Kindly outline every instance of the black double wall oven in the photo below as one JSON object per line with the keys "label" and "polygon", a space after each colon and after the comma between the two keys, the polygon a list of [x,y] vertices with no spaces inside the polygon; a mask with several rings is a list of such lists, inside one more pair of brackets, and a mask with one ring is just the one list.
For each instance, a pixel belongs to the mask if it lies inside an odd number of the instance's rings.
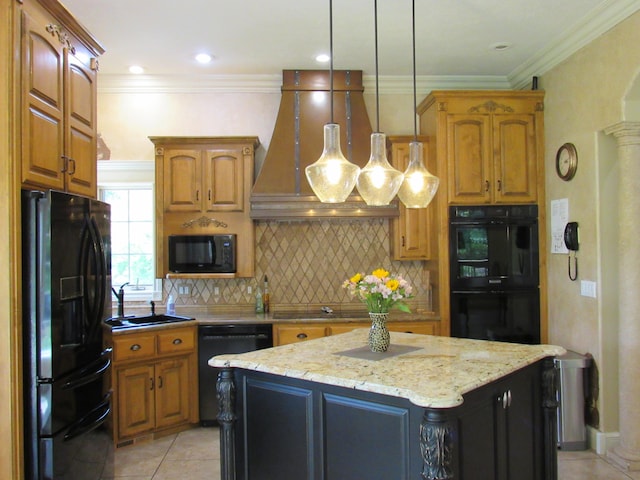
{"label": "black double wall oven", "polygon": [[539,243],[538,238],[538,210],[536,205],[514,205],[510,206],[452,206],[449,211],[451,335],[457,337],[535,344],[540,343]]}

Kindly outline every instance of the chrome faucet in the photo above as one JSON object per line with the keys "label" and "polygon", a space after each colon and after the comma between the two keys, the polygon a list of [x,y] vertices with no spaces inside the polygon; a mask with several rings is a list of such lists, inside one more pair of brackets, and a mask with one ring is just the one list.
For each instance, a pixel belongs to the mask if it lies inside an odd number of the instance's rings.
{"label": "chrome faucet", "polygon": [[124,317],[124,287],[130,283],[126,282],[119,287],[119,291],[116,292],[116,291],[112,286],[112,290],[117,299],[118,303],[117,304],[117,317],[120,318]]}

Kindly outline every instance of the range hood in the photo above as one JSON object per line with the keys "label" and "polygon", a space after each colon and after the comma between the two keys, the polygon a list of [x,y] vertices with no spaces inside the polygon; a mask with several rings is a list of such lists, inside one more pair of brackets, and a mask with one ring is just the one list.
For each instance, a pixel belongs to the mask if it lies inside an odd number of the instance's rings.
{"label": "range hood", "polygon": [[[250,197],[251,207],[250,215],[252,219],[303,220],[334,218],[368,218],[395,217],[399,215],[397,203],[386,206],[368,206],[355,190],[345,203],[321,203],[313,192],[305,176],[305,167],[315,162],[321,155],[324,144],[323,133],[324,125],[331,121],[330,71],[320,70],[283,70],[282,98],[273,134],[263,165],[257,178]],[[372,130],[363,97],[362,71],[352,70],[333,70],[334,122],[340,125],[342,151],[346,158],[362,168],[366,165],[370,156]]]}

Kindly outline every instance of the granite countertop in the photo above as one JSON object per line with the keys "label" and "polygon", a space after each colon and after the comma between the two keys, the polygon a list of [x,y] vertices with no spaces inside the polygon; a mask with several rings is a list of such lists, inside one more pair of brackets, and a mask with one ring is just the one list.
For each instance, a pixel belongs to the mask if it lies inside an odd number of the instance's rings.
{"label": "granite countertop", "polygon": [[564,348],[551,345],[528,345],[391,332],[391,346],[387,352],[375,354],[369,351],[367,344],[368,329],[358,329],[348,333],[241,354],[231,354],[216,356],[209,360],[209,365],[215,367],[235,367],[404,398],[421,407],[440,408],[450,408],[462,404],[464,394],[498,379],[548,356],[556,356],[566,353]]}
{"label": "granite countertop", "polygon": [[[329,315],[321,313],[319,309],[315,311],[299,310],[278,310],[268,313],[256,313],[251,309],[214,309],[194,307],[183,307],[177,309],[177,315],[191,317],[199,324],[248,323],[294,323],[302,321],[318,323],[325,322],[329,323],[344,322],[370,322],[369,317],[366,311],[353,310],[337,311],[333,314]],[[391,311],[388,321],[439,320],[439,316],[433,312],[424,311],[420,309],[413,313],[406,313],[398,311]],[[147,306],[136,308],[127,308],[125,312],[128,315],[146,315],[150,312]],[[165,313],[159,309],[157,313]]]}

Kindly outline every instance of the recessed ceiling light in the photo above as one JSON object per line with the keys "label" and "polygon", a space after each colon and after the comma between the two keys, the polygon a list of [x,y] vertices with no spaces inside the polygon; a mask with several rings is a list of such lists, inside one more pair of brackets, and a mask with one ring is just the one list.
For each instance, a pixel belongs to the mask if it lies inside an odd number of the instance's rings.
{"label": "recessed ceiling light", "polygon": [[212,59],[211,55],[210,55],[206,53],[200,53],[195,56],[196,61],[202,64],[206,64],[210,62]]}
{"label": "recessed ceiling light", "polygon": [[327,54],[320,54],[315,57],[315,60],[320,63],[325,63],[329,62],[330,58],[331,57]]}
{"label": "recessed ceiling light", "polygon": [[506,50],[510,48],[511,44],[507,42],[499,42],[489,45],[490,50],[501,51]]}
{"label": "recessed ceiling light", "polygon": [[133,74],[140,74],[144,73],[144,68],[138,65],[133,65],[129,67],[129,72]]}

